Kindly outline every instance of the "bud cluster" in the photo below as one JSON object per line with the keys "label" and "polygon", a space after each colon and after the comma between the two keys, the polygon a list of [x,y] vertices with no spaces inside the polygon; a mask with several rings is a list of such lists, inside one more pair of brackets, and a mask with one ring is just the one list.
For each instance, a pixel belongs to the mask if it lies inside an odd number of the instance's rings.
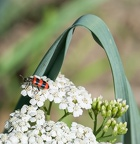
{"label": "bud cluster", "polygon": [[108,100],[103,100],[102,96],[99,96],[101,97],[95,98],[93,99],[92,108],[95,114],[96,113],[101,113],[102,116],[106,118],[106,117],[117,118],[121,117],[128,109],[129,106],[126,104],[126,100],[119,99],[115,100],[107,101]]}
{"label": "bud cluster", "polygon": [[[94,98],[92,102],[92,110],[89,111],[89,114],[92,119],[93,119],[94,123],[94,133],[96,136],[98,140],[108,137],[112,137],[112,136],[116,137],[117,135],[121,135],[126,133],[128,129],[127,128],[127,122],[121,123],[123,122],[117,122],[116,119],[120,117],[127,111],[129,106],[127,105],[125,100],[120,99],[107,101],[108,100],[103,100],[103,98],[101,95],[100,97]],[[103,119],[102,123],[98,129],[97,128],[97,117],[99,113],[103,118]],[[113,139],[114,142],[117,139]],[[111,132],[111,134],[108,133]],[[97,136],[100,135],[99,137]],[[94,114],[94,118],[93,116]]]}
{"label": "bud cluster", "polygon": [[117,121],[113,118],[112,118],[108,119],[108,120],[105,124],[103,130],[104,132],[108,132],[109,128],[111,127],[113,131],[112,133],[114,136],[121,135],[126,133],[128,129],[127,128],[127,123],[126,122],[122,123],[122,122],[117,123]]}

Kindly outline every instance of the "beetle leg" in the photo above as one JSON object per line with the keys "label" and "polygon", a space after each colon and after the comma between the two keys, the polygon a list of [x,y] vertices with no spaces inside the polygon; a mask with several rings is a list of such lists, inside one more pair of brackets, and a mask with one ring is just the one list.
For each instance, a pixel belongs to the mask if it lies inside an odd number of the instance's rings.
{"label": "beetle leg", "polygon": [[40,91],[40,88],[37,86],[38,91]]}

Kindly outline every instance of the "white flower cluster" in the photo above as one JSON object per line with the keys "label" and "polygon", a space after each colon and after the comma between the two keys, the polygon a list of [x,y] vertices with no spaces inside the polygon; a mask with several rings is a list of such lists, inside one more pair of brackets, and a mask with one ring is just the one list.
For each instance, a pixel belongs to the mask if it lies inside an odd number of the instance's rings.
{"label": "white flower cluster", "polygon": [[41,110],[37,110],[35,107],[31,106],[24,105],[21,110],[18,110],[12,113],[8,122],[7,123],[6,128],[10,128],[8,133],[6,134],[0,134],[0,144],[98,144],[95,137],[92,132],[92,129],[83,126],[74,122],[72,124],[70,128],[63,122],[59,122],[49,121],[45,121],[45,116],[43,111]]}
{"label": "white flower cluster", "polygon": [[33,128],[35,128],[34,125],[37,126],[37,129],[41,129],[42,126],[45,122],[45,116],[44,111],[43,111],[39,109],[36,109],[38,108],[31,105],[30,106],[24,105],[23,105],[23,106],[20,111],[18,110],[17,110],[14,112],[10,114],[10,118],[7,122],[5,126],[5,128],[9,130],[9,132],[12,131],[20,131],[25,132]]}
{"label": "white flower cluster", "polygon": [[[53,81],[45,76],[41,77],[37,76],[32,76],[24,80],[24,84],[22,85],[22,89],[21,94],[24,96],[29,96],[31,105],[27,106],[28,105],[23,105],[21,109],[14,112],[10,114],[10,117],[5,126],[5,129],[9,132],[0,134],[0,144],[110,144],[108,143],[100,143],[96,141],[96,138],[91,128],[78,124],[75,122],[72,123],[70,128],[63,122],[46,121],[46,113],[42,109],[45,104],[46,100],[59,104],[59,109],[65,110],[65,112],[71,113],[75,117],[82,115],[83,109],[87,109],[86,110],[95,108],[100,98],[96,102],[96,98],[92,100],[91,95],[86,91],[84,87],[76,87],[70,80],[66,78],[60,73],[55,81]],[[46,88],[45,86],[46,83]]]}
{"label": "white flower cluster", "polygon": [[30,103],[30,104],[34,106],[41,107],[43,106],[45,101],[47,100],[52,101],[59,104],[59,108],[65,110],[66,110],[70,113],[72,113],[74,117],[77,117],[83,114],[83,109],[90,109],[91,107],[92,101],[91,94],[90,94],[86,91],[84,87],[78,86],[80,87],[77,87],[68,79],[63,76],[65,75],[59,74],[55,82],[48,78],[44,76],[42,77],[34,76],[45,81],[49,84],[49,89],[41,89],[41,87],[38,91],[38,88],[31,85],[24,84],[22,85],[23,91],[22,89],[21,94],[24,96],[28,96],[31,98]]}

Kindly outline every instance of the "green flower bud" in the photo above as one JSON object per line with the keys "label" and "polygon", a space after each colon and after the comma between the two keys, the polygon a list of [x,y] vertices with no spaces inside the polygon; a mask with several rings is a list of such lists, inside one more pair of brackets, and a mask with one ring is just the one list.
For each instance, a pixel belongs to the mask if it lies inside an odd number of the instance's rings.
{"label": "green flower bud", "polygon": [[117,103],[118,110],[119,109],[123,108],[122,107],[122,103]]}
{"label": "green flower bud", "polygon": [[103,97],[103,96],[100,95],[97,99],[98,101],[102,101]]}
{"label": "green flower bud", "polygon": [[127,110],[126,109],[122,107],[118,112],[116,116],[116,118],[121,117]]}
{"label": "green flower bud", "polygon": [[105,107],[106,107],[110,104],[109,103],[106,99],[104,102]]}
{"label": "green flower bud", "polygon": [[117,123],[115,119],[113,118],[111,118],[112,123],[111,124],[112,127],[114,127]]}
{"label": "green flower bud", "polygon": [[112,127],[113,129],[113,135],[116,136],[117,135],[121,135],[126,133],[128,129],[127,128],[127,122],[124,123],[120,122],[117,124],[117,123]]}
{"label": "green flower bud", "polygon": [[129,106],[130,105],[126,105],[125,108],[125,112],[128,110]]}
{"label": "green flower bud", "polygon": [[121,121],[118,125],[118,134],[121,135],[126,133],[128,129],[126,128],[127,126],[127,122],[123,123]]}
{"label": "green flower bud", "polygon": [[113,107],[112,112],[112,117],[115,117],[118,111],[118,107]]}
{"label": "green flower bud", "polygon": [[101,111],[101,106],[102,102],[100,101],[98,101],[97,106],[97,110],[100,111]]}
{"label": "green flower bud", "polygon": [[118,124],[116,124],[113,130],[113,135],[116,136],[117,136],[118,132]]}
{"label": "green flower bud", "polygon": [[105,105],[102,105],[101,107],[101,111],[103,110],[107,110],[106,109]]}
{"label": "green flower bud", "polygon": [[105,125],[107,125],[109,128],[112,122],[112,119],[108,119],[108,120]]}
{"label": "green flower bud", "polygon": [[105,117],[106,117],[107,113],[106,110],[102,110],[101,113],[102,116]]}
{"label": "green flower bud", "polygon": [[116,101],[119,103],[122,101],[124,101],[120,98],[119,97]]}
{"label": "green flower bud", "polygon": [[108,110],[106,115],[107,117],[111,117],[112,113],[111,110]]}
{"label": "green flower bud", "polygon": [[95,110],[96,109],[97,101],[93,101],[92,106],[93,109]]}
{"label": "green flower bud", "polygon": [[103,129],[104,132],[107,132],[109,128],[106,124]]}
{"label": "green flower bud", "polygon": [[114,106],[116,104],[116,100],[111,100],[110,103],[110,105]]}
{"label": "green flower bud", "polygon": [[110,104],[112,104],[112,117],[117,118],[122,116],[127,110],[129,106],[127,104],[126,106],[126,101],[124,100],[123,102],[122,99],[116,99],[118,100],[111,101]]}
{"label": "green flower bud", "polygon": [[107,107],[107,110],[112,110],[112,104],[109,103]]}
{"label": "green flower bud", "polygon": [[126,100],[123,100],[122,102],[122,106],[125,107],[126,105]]}
{"label": "green flower bud", "polygon": [[[113,140],[109,140],[109,142],[112,143],[110,144],[115,143],[117,139],[115,137]],[[120,143],[118,143],[118,144],[119,144]],[[117,144],[117,143],[116,143],[116,144]]]}
{"label": "green flower bud", "polygon": [[97,113],[101,112],[102,101],[102,97],[101,96],[97,98],[94,98],[92,104],[92,108],[94,112],[94,113],[99,114]]}

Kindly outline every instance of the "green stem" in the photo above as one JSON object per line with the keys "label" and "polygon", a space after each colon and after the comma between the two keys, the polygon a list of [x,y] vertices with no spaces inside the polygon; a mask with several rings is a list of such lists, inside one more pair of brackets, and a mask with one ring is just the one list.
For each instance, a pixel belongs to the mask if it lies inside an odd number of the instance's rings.
{"label": "green stem", "polygon": [[49,121],[50,119],[50,115],[46,115],[46,120]]}
{"label": "green stem", "polygon": [[47,113],[48,111],[46,107],[47,106],[43,106],[44,112]]}
{"label": "green stem", "polygon": [[111,134],[104,136],[105,132],[104,131],[100,137],[96,139],[97,141],[101,139],[108,138],[106,137],[111,137],[113,135]]}
{"label": "green stem", "polygon": [[94,135],[97,136],[99,132],[100,132],[104,125],[106,121],[106,119],[105,117],[101,125],[98,129],[99,130],[95,131]]}
{"label": "green stem", "polygon": [[88,113],[91,119],[93,120],[92,111],[90,110],[88,110]]}
{"label": "green stem", "polygon": [[45,115],[45,120],[48,120],[46,121],[50,120],[50,115],[47,115],[48,111],[45,105],[44,106],[40,108],[44,111]]}
{"label": "green stem", "polygon": [[49,105],[48,112],[47,110],[47,115],[50,115],[50,113],[52,105],[53,102],[50,102]]}
{"label": "green stem", "polygon": [[93,133],[96,133],[97,123],[97,115],[98,114],[94,113],[95,118],[94,121],[94,128]]}
{"label": "green stem", "polygon": [[69,112],[65,112],[65,114],[57,121],[61,121],[67,116],[71,114]]}
{"label": "green stem", "polygon": [[42,107],[45,113],[45,118],[48,122],[50,119],[50,113],[52,105],[52,102],[49,103],[49,108],[47,109],[45,105]]}

